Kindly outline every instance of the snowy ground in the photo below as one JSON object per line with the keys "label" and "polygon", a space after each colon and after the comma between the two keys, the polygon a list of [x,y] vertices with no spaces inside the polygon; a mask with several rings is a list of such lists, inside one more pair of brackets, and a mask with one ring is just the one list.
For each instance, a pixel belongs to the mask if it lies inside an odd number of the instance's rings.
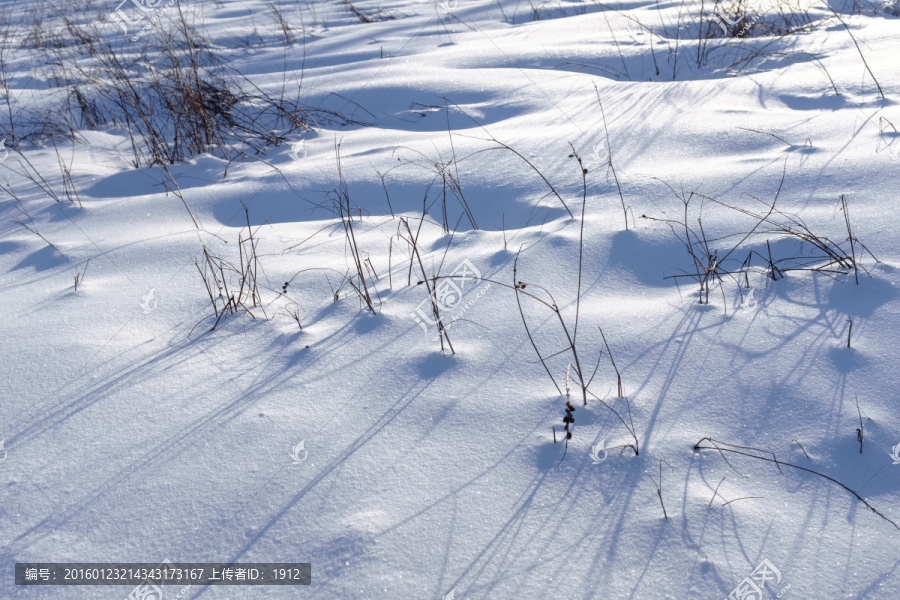
{"label": "snowy ground", "polygon": [[[849,29],[822,3],[795,6],[812,24],[789,35],[698,39],[698,27],[720,31],[710,3],[528,3],[509,0],[361,0],[350,5],[338,1],[277,3],[296,39],[286,40],[267,1],[182,2],[228,64],[268,93],[301,85],[303,103],[349,116],[351,124],[324,123],[250,159],[211,152],[168,167],[185,200],[166,190],[166,168],[129,165],[130,141],[122,126],[78,127],[79,141],[60,143],[82,206],[66,200],[56,152],[40,135],[20,141],[1,117],[7,152],[0,154],[0,304],[9,311],[0,324],[0,598],[126,598],[128,587],[29,587],[12,585],[15,562],[311,562],[310,587],[168,587],[164,598],[475,599],[725,598],[766,559],[779,576],[764,582],[763,598],[897,598],[900,594],[900,462],[890,456],[899,442],[900,218],[896,209],[900,154],[900,20],[883,6],[831,3]],[[32,33],[36,11],[48,36],[71,8],[5,1],[11,27],[3,55],[6,104],[20,125],[63,96]],[[775,233],[743,239],[755,220],[709,200],[764,213],[777,195],[779,208],[857,256],[860,275],[795,270],[775,282],[765,274],[766,239],[779,256],[817,254]],[[257,245],[260,306],[216,319],[197,266],[203,250],[238,264],[238,236],[247,236],[245,204]],[[691,258],[663,219],[682,220],[684,206],[676,194],[691,195],[689,226],[703,229],[720,258],[737,243],[735,271],[751,249],[759,253],[738,286],[729,276],[699,305],[696,282],[666,277],[692,271]],[[441,298],[454,353],[440,348],[426,290],[407,241],[401,217],[417,232],[424,200],[428,214],[417,243],[428,277],[466,268],[479,277],[435,280],[459,285],[461,298]],[[576,345],[586,378],[598,366],[586,407],[570,368],[574,432],[567,449],[562,440],[567,366],[565,335],[553,311],[522,294],[551,292],[571,333],[578,313]],[[374,311],[361,301],[353,256],[333,202],[340,187],[337,148]],[[772,452],[785,465],[694,446],[703,438]],[[111,42],[136,51],[158,32],[132,43],[114,23],[97,23]],[[117,8],[96,3],[75,18],[86,23]],[[620,397],[600,326],[622,376],[625,398]],[[560,388],[555,387],[530,341],[522,317]],[[769,6],[747,22],[775,23]],[[177,8],[163,7],[158,25],[166,27]],[[848,242],[842,194],[857,244]],[[582,227],[581,300],[577,302]],[[37,183],[61,195],[56,203]]]}

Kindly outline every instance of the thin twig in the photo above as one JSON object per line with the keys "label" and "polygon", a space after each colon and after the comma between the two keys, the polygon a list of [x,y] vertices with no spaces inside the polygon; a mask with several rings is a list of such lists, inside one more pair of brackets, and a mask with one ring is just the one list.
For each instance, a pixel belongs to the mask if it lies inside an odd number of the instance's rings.
{"label": "thin twig", "polygon": [[856,399],[856,405],[858,412],[859,423],[859,427],[857,430],[857,436],[860,447],[859,453],[862,454],[863,450],[864,428],[860,409],[857,394]]}
{"label": "thin twig", "polygon": [[740,500],[753,499],[760,499],[764,497],[740,497],[742,498],[737,498],[723,503],[721,507],[727,506],[727,505]]}
{"label": "thin twig", "polygon": [[[769,458],[764,456],[760,456],[730,448],[721,448],[719,444],[731,445],[735,448],[743,448],[740,446],[735,446],[723,442],[719,442],[708,437],[704,437],[694,445],[694,451],[709,449],[714,449],[720,452],[729,452],[773,463],[778,466],[782,465],[787,466],[819,476],[834,483],[844,489],[855,497],[874,513],[893,526],[900,532],[900,526],[895,522],[877,510],[870,504],[858,493],[836,479],[814,470],[808,468],[778,460],[777,458]],[[705,447],[701,445],[704,440],[711,443],[712,447]],[[754,450],[766,452],[755,448]]]}
{"label": "thin twig", "polygon": [[720,480],[719,484],[715,487],[714,493],[710,501],[708,506],[710,506],[711,507],[714,500],[718,492],[718,490],[722,483],[723,483],[727,476],[723,476],[722,480]]}

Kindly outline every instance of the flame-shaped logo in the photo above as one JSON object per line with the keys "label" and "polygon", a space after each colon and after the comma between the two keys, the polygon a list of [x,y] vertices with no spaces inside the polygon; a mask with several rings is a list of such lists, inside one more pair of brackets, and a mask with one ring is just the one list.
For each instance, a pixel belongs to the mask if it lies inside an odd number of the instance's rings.
{"label": "flame-shaped logo", "polygon": [[456,600],[457,596],[456,595],[456,589],[454,586],[454,588],[447,593],[447,594],[442,597],[442,600]]}
{"label": "flame-shaped logo", "polygon": [[144,312],[145,313],[149,313],[156,309],[157,305],[157,301],[154,295],[155,291],[155,288],[153,288],[144,296],[140,305]]}
{"label": "flame-shaped logo", "polygon": [[291,456],[293,463],[291,464],[300,464],[308,458],[308,452],[305,448],[305,440],[306,439],[302,440],[293,448]]}
{"label": "flame-shaped logo", "polygon": [[590,156],[599,163],[605,165],[609,163],[609,150],[607,145],[605,141],[604,141],[597,144]]}
{"label": "flame-shaped logo", "polygon": [[[893,461],[894,465],[900,464],[900,444],[895,445],[897,446],[892,447],[892,452],[890,455]],[[0,448],[2,448],[2,443],[0,443]]]}
{"label": "flame-shaped logo", "polygon": [[1,440],[0,441],[0,463],[4,462],[7,459],[8,453],[4,446],[5,442],[5,439]]}
{"label": "flame-shaped logo", "polygon": [[[741,37],[745,36],[752,26],[758,21],[760,17],[755,15],[751,18],[750,14],[742,13],[738,13],[731,17],[724,6],[719,6],[715,11],[715,15],[721,20],[718,24],[722,31],[724,37]],[[731,25],[731,31],[725,24]]]}
{"label": "flame-shaped logo", "polygon": [[5,137],[0,142],[0,164],[8,158],[9,152],[5,145]]}
{"label": "flame-shaped logo", "polygon": [[748,310],[752,310],[756,308],[758,304],[757,300],[754,298],[755,288],[751,288],[748,292],[741,305],[741,308]]}
{"label": "flame-shaped logo", "polygon": [[[607,450],[603,446],[603,442],[599,442],[592,447],[591,451],[590,456],[592,460],[592,464],[599,464],[603,462],[607,459],[608,455]],[[600,452],[604,453],[601,458]]]}
{"label": "flame-shaped logo", "polygon": [[[728,18],[728,16],[722,11],[717,10],[715,14],[723,21],[727,22],[731,25],[733,25],[737,22]],[[727,27],[723,22],[719,22],[718,25],[722,30],[725,37],[729,37],[729,32]]]}
{"label": "flame-shaped logo", "polygon": [[440,7],[446,12],[451,12],[455,10],[458,6],[458,0],[443,0],[440,3]]}
{"label": "flame-shaped logo", "polygon": [[900,162],[900,143],[894,143],[891,148],[889,155],[892,161],[896,162]]}
{"label": "flame-shaped logo", "polygon": [[293,144],[290,152],[292,159],[296,162],[300,162],[307,158],[307,152],[305,148],[304,140],[299,140]]}

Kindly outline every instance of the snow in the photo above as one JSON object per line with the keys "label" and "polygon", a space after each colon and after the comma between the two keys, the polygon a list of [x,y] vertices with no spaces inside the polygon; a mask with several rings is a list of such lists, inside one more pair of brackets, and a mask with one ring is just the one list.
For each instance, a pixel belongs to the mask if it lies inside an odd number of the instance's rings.
{"label": "snow", "polygon": [[[18,141],[1,116],[8,155],[0,165],[0,598],[126,598],[131,588],[13,586],[14,562],[308,562],[313,565],[309,587],[189,587],[181,598],[725,598],[766,559],[779,572],[762,597],[891,598],[900,595],[894,544],[900,532],[836,481],[900,524],[900,468],[890,455],[900,441],[900,218],[893,208],[900,171],[898,19],[878,6],[833,4],[853,37],[823,4],[809,4],[807,29],[784,36],[708,40],[710,54],[697,66],[699,3],[358,0],[352,4],[367,16],[394,16],[365,24],[340,1],[275,3],[295,33],[286,44],[269,3],[256,1],[182,2],[225,63],[276,97],[301,83],[303,105],[339,112],[355,122],[323,123],[256,157],[227,158],[220,148],[173,165],[132,166],[129,133],[120,126],[81,127],[78,141],[61,143],[83,206],[53,200],[25,176],[24,157],[62,195],[58,153],[40,136]],[[691,258],[663,219],[682,219],[683,205],[674,193],[692,192],[753,212],[772,203],[849,250],[841,196],[845,194],[861,273],[794,271],[773,282],[758,259],[747,276],[753,295],[730,279],[711,290],[709,304],[698,304],[697,284],[669,277],[692,269]],[[7,100],[21,123],[65,96],[42,62],[53,54],[24,43],[41,2],[7,5],[15,39],[4,60],[10,91]],[[204,249],[237,265],[239,237],[247,239],[245,205],[257,242],[264,307],[216,318],[195,263]],[[455,352],[441,351],[435,327],[424,333],[413,315],[431,310],[416,261],[410,281],[404,217],[415,234],[426,194],[429,214],[417,242],[429,277],[469,264],[481,275],[463,282],[460,308],[444,310]],[[563,388],[571,358],[554,312],[521,294],[550,292],[571,332],[578,311],[577,351],[588,375],[598,366],[586,407],[571,375],[574,437],[563,443],[565,399],[551,382],[523,326],[513,287],[517,281],[527,324],[548,368]],[[755,220],[697,195],[690,205],[692,228],[703,202],[703,228],[722,255],[742,238]],[[340,220],[333,209],[339,164],[352,207],[354,236],[371,274],[374,312],[342,278],[356,271]],[[715,449],[694,450],[703,437],[774,453],[781,465]],[[158,38],[156,30],[131,43],[114,23],[95,23],[125,53]],[[475,224],[447,189],[447,233],[439,169],[445,167],[464,194]],[[117,8],[96,3],[76,15],[81,24]],[[600,327],[621,373],[627,400],[620,398]],[[640,455],[622,447],[634,442],[611,408],[633,422]],[[610,151],[629,216],[607,167],[605,113]],[[738,264],[751,249],[766,253],[766,236],[744,241]],[[43,15],[46,33],[61,25],[62,5]],[[776,254],[798,250],[797,242],[770,238]],[[573,147],[587,168],[584,219],[581,175]],[[578,302],[580,231],[584,227],[581,300]],[[572,217],[527,159],[557,190]],[[171,25],[176,9],[162,12],[162,27]],[[162,183],[176,180],[185,202]],[[731,66],[759,48],[760,58]]]}

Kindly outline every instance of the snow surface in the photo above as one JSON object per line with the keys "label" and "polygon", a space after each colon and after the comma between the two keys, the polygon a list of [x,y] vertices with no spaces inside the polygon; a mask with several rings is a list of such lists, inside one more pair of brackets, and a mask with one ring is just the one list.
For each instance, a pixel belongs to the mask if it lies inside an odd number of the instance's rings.
{"label": "snow surface", "polygon": [[[22,200],[0,199],[1,380],[0,384],[0,598],[125,598],[130,588],[13,586],[14,562],[311,562],[310,587],[167,587],[165,598],[474,599],[724,598],[765,559],[781,572],[764,598],[900,598],[900,532],[833,481],[792,467],[693,447],[702,437],[773,452],[779,460],[826,474],[857,492],[886,517],[900,523],[900,467],[890,456],[899,440],[900,248],[897,184],[900,173],[898,19],[876,5],[841,13],[853,38],[823,3],[807,5],[816,25],[783,38],[715,39],[708,63],[696,65],[699,4],[478,1],[355,1],[364,14],[395,18],[362,23],[343,2],[278,2],[298,41],[285,45],[266,1],[184,2],[231,65],[266,91],[302,81],[304,103],[351,115],[360,125],[323,125],[250,161],[203,154],[170,168],[201,228],[196,228],[180,199],[163,188],[163,167],[129,167],[126,130],[81,131],[82,141],[65,149],[84,208],[52,201],[21,174],[20,155],[10,151],[0,171]],[[666,278],[692,265],[682,245],[660,219],[680,219],[683,206],[672,190],[698,193],[750,210],[772,201],[785,174],[778,206],[847,248],[841,196],[845,194],[862,267],[858,286],[853,276],[799,271],[773,282],[758,268],[748,274],[752,301],[729,280],[698,305],[696,284]],[[573,147],[588,169],[578,347],[599,398],[633,420],[641,454],[621,449],[632,437],[607,405],[573,394],[575,426],[567,451],[561,440],[565,402],[534,353],[510,287],[515,278],[551,291],[570,327],[576,310],[582,182]],[[401,215],[416,229],[426,195],[429,216],[418,241],[430,276],[468,261],[484,278],[464,289],[464,311],[448,330],[456,353],[442,353],[433,328],[424,333],[412,316],[427,297],[415,274],[407,287],[410,255],[397,233]],[[217,325],[194,261],[204,246],[236,263],[238,235],[246,233],[243,202],[256,232],[266,315],[230,314]],[[354,263],[327,194],[338,187],[336,145],[356,218],[356,242],[378,275],[374,315],[345,283],[335,303],[334,290]],[[38,105],[59,90],[43,72],[36,49],[15,46],[5,58],[15,110]],[[706,201],[703,224],[716,248],[727,249],[753,220]],[[566,348],[556,318],[545,306],[522,300],[531,333],[546,356]],[[452,236],[442,231],[441,182],[427,161],[449,163],[475,218],[475,228],[452,195],[446,203]],[[54,186],[62,187],[54,148],[26,142],[18,148]],[[629,212],[628,231],[607,159],[600,93],[613,160]],[[490,138],[516,149],[551,182],[574,214],[571,218],[534,169]],[[619,397],[598,328],[610,343],[628,401]],[[547,362],[560,383],[572,358],[562,353]],[[1,6],[23,21],[34,8],[24,1]],[[760,46],[760,58],[726,68]],[[126,43],[114,24],[106,24],[109,39]],[[860,52],[884,91],[882,100]],[[744,245],[764,252],[764,238]],[[297,308],[303,330],[286,313]],[[72,278],[88,265],[75,292]]]}

